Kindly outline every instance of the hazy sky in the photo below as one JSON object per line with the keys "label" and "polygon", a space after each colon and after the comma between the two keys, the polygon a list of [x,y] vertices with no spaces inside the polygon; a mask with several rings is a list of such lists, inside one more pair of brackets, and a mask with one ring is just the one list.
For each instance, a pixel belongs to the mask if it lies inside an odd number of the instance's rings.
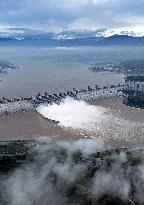
{"label": "hazy sky", "polygon": [[132,27],[134,26],[143,27],[144,21],[144,0],[0,0],[0,25],[1,29],[4,27],[22,27],[36,29],[43,29],[49,31],[55,31],[71,29],[88,29],[93,30],[110,27]]}

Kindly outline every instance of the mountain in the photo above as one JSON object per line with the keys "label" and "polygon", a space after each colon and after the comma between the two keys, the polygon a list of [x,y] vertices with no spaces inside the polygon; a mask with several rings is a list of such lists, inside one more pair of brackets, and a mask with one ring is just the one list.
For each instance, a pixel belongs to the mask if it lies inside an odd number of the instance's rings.
{"label": "mountain", "polygon": [[116,35],[124,35],[134,37],[144,37],[144,27],[128,27],[124,28],[116,28],[104,29],[97,32],[97,34],[98,36],[109,37]]}
{"label": "mountain", "polygon": [[99,45],[116,45],[114,46],[118,45],[121,46],[119,45],[123,46],[125,45],[129,46],[127,45],[132,46],[144,46],[144,37],[134,37],[126,35],[117,35],[116,33],[116,35],[104,38],[96,44]]}
{"label": "mountain", "polygon": [[21,28],[15,29],[17,28],[11,28],[3,31],[0,31],[0,46],[9,45],[15,45],[36,46],[114,46],[118,45],[118,46],[122,45],[135,46],[144,46],[144,37],[133,33],[128,33],[128,31],[106,30],[88,31],[65,31],[57,33],[51,32],[47,32]]}

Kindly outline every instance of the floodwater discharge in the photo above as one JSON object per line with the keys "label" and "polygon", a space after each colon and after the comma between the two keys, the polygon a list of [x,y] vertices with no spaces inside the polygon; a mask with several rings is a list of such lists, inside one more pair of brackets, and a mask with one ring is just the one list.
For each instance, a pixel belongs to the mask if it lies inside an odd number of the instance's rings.
{"label": "floodwater discharge", "polygon": [[[19,113],[14,115],[2,116],[1,115],[0,120],[1,140],[6,140],[23,139],[32,138],[36,139],[41,136],[50,137],[55,140],[56,139],[66,140],[87,139],[102,139],[104,143],[107,148],[112,147],[142,147],[144,142],[144,125],[143,120],[144,114],[144,110],[137,109],[125,106],[122,102],[122,97],[114,97],[116,98],[102,99],[96,100],[92,102],[88,103],[80,101],[75,101],[71,99],[67,99],[59,105],[42,106],[38,107],[38,112],[33,112]],[[58,124],[48,121],[44,118],[54,119],[60,122]]]}
{"label": "floodwater discharge", "polygon": [[77,101],[71,98],[66,98],[62,103],[61,101],[60,105],[55,104],[51,105],[40,105],[37,109],[38,112],[46,118],[53,119],[51,120],[59,121],[59,124],[61,127],[68,128],[68,127],[76,130],[84,130],[90,132],[97,127],[98,130],[98,128],[102,122],[107,120],[107,117],[106,112],[109,111],[105,108],[98,106],[90,105],[83,101]]}
{"label": "floodwater discharge", "polygon": [[68,129],[73,130],[86,138],[88,137],[93,138],[105,138],[106,141],[120,141],[131,142],[135,141],[138,136],[140,141],[143,140],[144,130],[144,124],[142,118],[141,120],[135,117],[136,120],[126,119],[121,110],[115,110],[112,108],[105,108],[99,105],[92,105],[87,103],[83,101],[76,101],[67,97],[60,105],[56,105],[56,104],[48,106],[46,105],[42,105],[37,108],[37,111],[46,118],[54,120],[59,121],[58,125],[67,130]]}
{"label": "floodwater discharge", "polygon": [[[75,48],[56,48],[34,47],[25,47],[21,48],[17,47],[2,47],[1,50],[0,59],[14,64],[20,67],[17,69],[0,75],[0,98],[4,97],[8,98],[12,97],[29,96],[36,95],[39,91],[43,94],[46,90],[49,94],[73,89],[74,87],[77,89],[85,88],[89,85],[93,87],[97,84],[101,87],[103,86],[122,84],[124,83],[124,77],[122,74],[109,72],[99,73],[90,71],[88,68],[95,65],[95,63],[112,63],[130,59],[136,59],[143,58],[143,48],[131,48],[123,49],[123,47],[115,48],[117,47],[95,48],[91,47]],[[97,100],[88,104],[84,102],[77,102],[67,99],[60,106],[54,105],[48,107],[46,106],[39,107],[38,110],[43,116],[43,117],[37,112],[18,113],[18,114],[0,117],[0,129],[1,135],[0,140],[8,140],[33,138],[41,136],[51,137],[54,139],[63,139],[72,140],[82,138],[98,138],[103,139],[106,146],[118,147],[129,146],[142,146],[144,142],[143,138],[144,134],[144,126],[143,121],[144,115],[144,111],[138,109],[130,108],[124,105],[121,98],[111,98],[107,99]],[[57,120],[60,124],[57,124],[47,121],[44,117]]]}

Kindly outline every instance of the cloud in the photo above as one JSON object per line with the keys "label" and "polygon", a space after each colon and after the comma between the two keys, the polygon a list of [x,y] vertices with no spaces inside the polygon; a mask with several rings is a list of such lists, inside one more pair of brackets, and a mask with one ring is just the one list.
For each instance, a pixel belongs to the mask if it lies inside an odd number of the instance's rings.
{"label": "cloud", "polygon": [[64,205],[74,205],[87,204],[91,201],[95,204],[101,204],[96,201],[106,195],[113,197],[113,201],[111,203],[115,201],[115,204],[128,204],[128,198],[134,196],[138,204],[144,204],[144,174],[143,151],[137,150],[127,150],[119,152],[107,153],[103,153],[101,158],[97,152],[104,149],[100,140],[93,140],[65,141],[54,141],[49,138],[44,138],[45,144],[40,144],[35,147],[34,152],[33,160],[24,163],[4,176],[0,174],[1,185],[0,192],[1,196],[0,200],[1,204],[14,205],[29,205],[27,204],[35,205],[43,204]]}
{"label": "cloud", "polygon": [[0,19],[0,25],[11,27],[25,27],[38,29],[55,30],[78,29],[89,29],[91,30],[108,27],[129,26],[133,26],[141,25],[143,21],[144,16],[143,12],[144,6],[144,0],[135,1],[135,0],[99,0],[34,0],[0,0],[0,10],[1,14]]}

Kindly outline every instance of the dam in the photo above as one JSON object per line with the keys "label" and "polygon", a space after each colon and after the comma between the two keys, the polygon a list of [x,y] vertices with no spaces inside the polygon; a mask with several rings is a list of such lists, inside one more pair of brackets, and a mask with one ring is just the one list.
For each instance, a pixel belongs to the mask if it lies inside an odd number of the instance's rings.
{"label": "dam", "polygon": [[118,96],[122,96],[123,94],[122,90],[123,91],[125,87],[125,85],[120,85],[115,86],[114,85],[106,87],[101,88],[97,85],[96,84],[95,88],[91,88],[89,85],[87,89],[76,90],[74,87],[71,91],[56,93],[52,94],[48,94],[46,91],[42,96],[39,92],[37,95],[28,97],[23,97],[7,99],[8,98],[3,97],[0,100],[0,116],[3,115],[7,115],[16,113],[21,112],[33,111],[34,110],[40,105],[43,104],[54,104],[52,103],[60,104],[60,103],[64,98],[69,97],[74,98],[72,99],[79,100],[90,101],[95,100],[101,98],[106,98]]}

